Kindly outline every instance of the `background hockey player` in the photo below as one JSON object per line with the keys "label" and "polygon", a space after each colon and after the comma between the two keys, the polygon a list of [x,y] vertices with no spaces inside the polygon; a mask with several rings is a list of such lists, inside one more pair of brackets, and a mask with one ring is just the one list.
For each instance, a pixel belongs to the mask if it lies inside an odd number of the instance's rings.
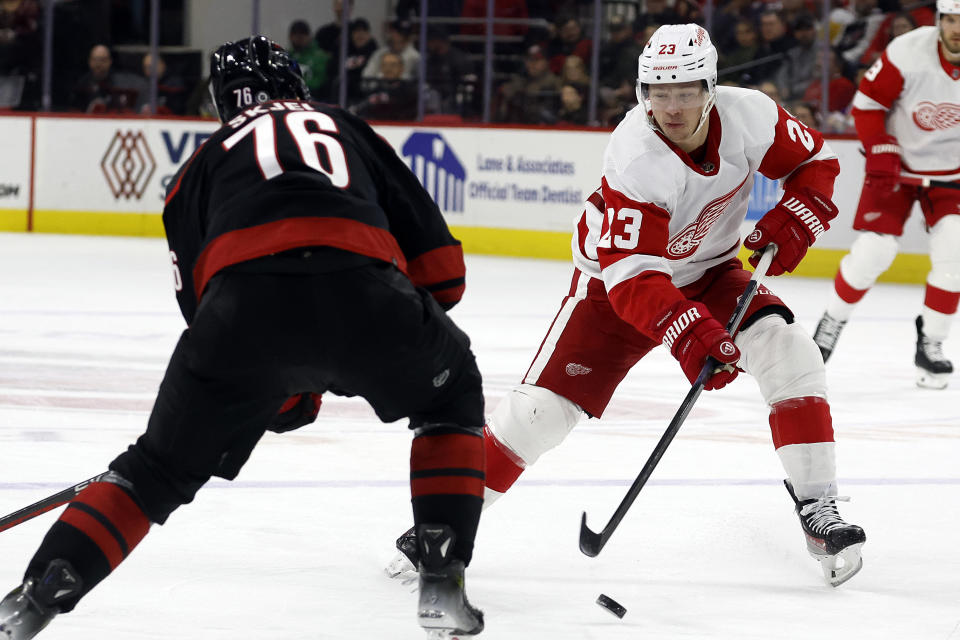
{"label": "background hockey player", "polygon": [[[751,275],[736,258],[755,170],[784,182],[785,197],[759,221],[745,244],[756,251],[773,242],[780,248],[769,272],[775,276],[794,269],[837,211],[830,200],[839,164],[818,132],[808,129],[760,91],[717,86],[717,53],[704,28],[691,24],[660,27],[646,45],[639,60],[638,95],[640,102],[614,131],[605,152],[602,185],[588,200],[573,239],[575,270],[570,289],[522,384],[510,391],[488,419],[485,437],[487,458],[486,499],[488,504],[508,490],[524,469],[565,438],[584,413],[600,418],[618,384],[632,366],[661,342],[675,357],[692,383],[710,355],[728,366],[715,370],[705,388],[718,390],[737,377],[738,367],[755,377],[768,407],[774,444],[788,476],[787,484],[811,552],[821,561],[828,580],[836,585],[852,576],[861,566],[862,528],[844,522],[838,514],[833,431],[822,359],[811,337],[794,322],[792,313],[781,300],[763,286],[751,304],[736,340],[723,327]],[[414,555],[411,535],[398,539],[400,549]],[[396,562],[389,568],[399,576],[400,565]]]}
{"label": "background hockey player", "polygon": [[922,26],[893,40],[863,78],[853,102],[855,125],[866,155],[866,175],[853,227],[861,232],[842,261],[834,282],[834,291],[814,336],[826,362],[835,348],[840,333],[858,303],[882,273],[888,269],[898,252],[898,241],[915,201],[919,203],[929,233],[931,269],[927,276],[922,312],[916,319],[917,340],[915,360],[918,386],[945,389],[954,366],[941,350],[960,302],[960,191],[941,188],[923,188],[899,183],[902,172],[942,180],[960,180],[960,0],[937,0],[938,26]]}
{"label": "background hockey player", "polygon": [[[484,461],[482,382],[467,337],[443,312],[461,299],[465,273],[461,246],[450,234],[437,207],[393,149],[362,121],[334,107],[311,102],[298,67],[283,49],[261,36],[221,46],[211,58],[211,89],[223,126],[181,168],[168,191],[163,217],[177,278],[177,298],[188,325],[172,355],[145,433],[110,465],[111,478],[82,490],[52,527],[26,569],[25,581],[0,603],[0,639],[30,639],[56,615],[73,609],[81,598],[116,568],[156,523],[163,524],[174,510],[188,502],[212,475],[233,479],[268,426],[281,432],[314,421],[321,392],[364,396],[384,422],[408,416],[414,435],[410,459],[413,514],[421,544],[419,623],[438,639],[452,633],[478,633],[483,627],[482,614],[467,603],[463,587],[464,568],[470,561],[482,502]],[[340,544],[353,543],[347,530]],[[255,628],[239,635],[259,636]]]}

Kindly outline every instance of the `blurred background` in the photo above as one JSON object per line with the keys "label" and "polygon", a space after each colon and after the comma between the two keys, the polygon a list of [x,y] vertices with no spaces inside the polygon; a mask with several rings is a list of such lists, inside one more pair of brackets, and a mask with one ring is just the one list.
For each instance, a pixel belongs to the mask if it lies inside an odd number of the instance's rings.
{"label": "blurred background", "polygon": [[484,122],[612,128],[635,103],[636,58],[650,34],[662,24],[694,22],[707,27],[720,54],[719,83],[759,88],[807,124],[828,133],[853,133],[850,104],[860,78],[894,36],[935,21],[933,2],[905,3],[895,0],[353,0],[0,0],[0,110],[214,117],[206,87],[208,54],[221,43],[261,32],[291,50],[298,59],[315,99],[340,104],[370,120],[443,124]]}

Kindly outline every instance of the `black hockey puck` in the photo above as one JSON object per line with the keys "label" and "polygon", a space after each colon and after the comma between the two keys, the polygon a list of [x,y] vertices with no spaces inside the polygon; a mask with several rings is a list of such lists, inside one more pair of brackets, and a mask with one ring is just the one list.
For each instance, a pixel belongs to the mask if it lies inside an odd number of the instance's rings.
{"label": "black hockey puck", "polygon": [[619,603],[604,594],[600,594],[596,601],[597,604],[609,611],[618,617],[622,619],[626,613],[626,609]]}

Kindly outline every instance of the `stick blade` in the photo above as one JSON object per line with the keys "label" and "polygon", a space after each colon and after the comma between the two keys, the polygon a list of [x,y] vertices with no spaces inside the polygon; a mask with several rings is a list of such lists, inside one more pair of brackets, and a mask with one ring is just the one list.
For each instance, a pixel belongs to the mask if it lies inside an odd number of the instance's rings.
{"label": "stick blade", "polygon": [[582,553],[589,557],[596,557],[602,549],[606,541],[602,533],[597,533],[589,529],[586,522],[587,518],[586,512],[583,512],[582,516],[579,540],[579,547]]}

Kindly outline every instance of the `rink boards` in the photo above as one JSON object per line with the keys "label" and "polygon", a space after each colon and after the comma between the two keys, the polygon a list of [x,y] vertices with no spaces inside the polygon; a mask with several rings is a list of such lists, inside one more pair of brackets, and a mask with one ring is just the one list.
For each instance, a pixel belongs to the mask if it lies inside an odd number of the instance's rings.
{"label": "rink boards", "polygon": [[[102,235],[163,236],[161,214],[164,194],[178,167],[219,127],[215,122],[195,120],[32,115],[28,116],[0,116],[0,140],[4,141],[0,162],[0,231],[27,231]],[[572,225],[582,210],[582,202],[598,185],[603,150],[610,134],[606,131],[503,127],[378,125],[374,127],[408,164],[440,206],[452,230],[470,253],[568,259]],[[841,170],[834,197],[841,213],[798,270],[799,275],[833,277],[839,260],[855,237],[851,225],[863,178],[863,161],[858,140],[834,139],[829,142],[840,158]],[[922,282],[930,263],[925,256],[927,241],[919,215],[913,215],[901,242],[902,253],[882,279],[897,282]],[[745,234],[757,218],[779,200],[778,184],[758,175],[754,184]]]}

